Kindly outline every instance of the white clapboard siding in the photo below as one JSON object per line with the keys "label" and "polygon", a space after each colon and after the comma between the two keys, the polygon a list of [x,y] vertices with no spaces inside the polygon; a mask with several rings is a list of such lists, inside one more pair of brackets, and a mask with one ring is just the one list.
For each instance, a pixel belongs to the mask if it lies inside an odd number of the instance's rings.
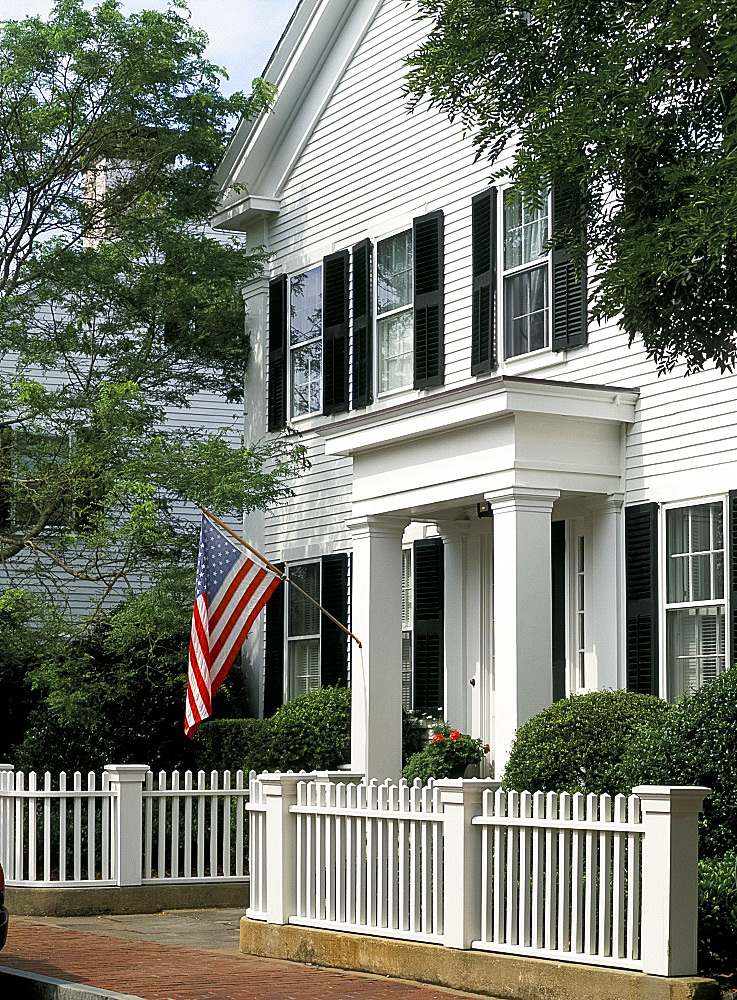
{"label": "white clapboard siding", "polygon": [[[409,115],[404,91],[405,59],[420,44],[427,29],[404,0],[384,0],[332,93],[279,193],[282,209],[268,228],[273,274],[318,263],[326,253],[350,246],[367,235],[375,240],[410,226],[413,216],[441,207],[445,215],[445,386],[429,393],[478,381],[470,375],[471,283],[471,197],[488,185],[492,166],[484,160],[474,163],[473,146],[460,127],[423,102]],[[626,440],[626,501],[679,499],[693,496],[696,483],[702,496],[737,487],[737,448],[730,424],[737,401],[737,376],[720,375],[713,369],[686,377],[683,366],[660,378],[639,341],[631,346],[616,323],[590,326],[588,346],[562,354],[544,353],[500,363],[497,373],[640,388],[636,419]],[[279,559],[299,541],[307,552],[351,545],[341,525],[350,507],[350,462],[324,456],[322,443],[315,439],[314,425],[331,419],[318,417],[298,425],[312,461],[311,471],[298,481],[298,495],[265,518],[266,553]],[[412,391],[372,403],[374,409],[416,396]],[[494,167],[510,161],[509,149]]]}

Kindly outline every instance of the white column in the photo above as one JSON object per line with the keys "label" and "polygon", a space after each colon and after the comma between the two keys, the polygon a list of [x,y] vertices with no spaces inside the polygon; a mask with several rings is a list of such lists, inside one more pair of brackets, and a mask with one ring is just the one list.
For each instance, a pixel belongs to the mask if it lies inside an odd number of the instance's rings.
{"label": "white column", "polygon": [[552,703],[551,512],[559,491],[512,487],[485,496],[492,503],[493,519],[494,662],[495,668],[494,773],[497,778],[501,778],[516,730],[531,717]]}
{"label": "white column", "polygon": [[105,765],[105,771],[110,777],[109,787],[114,796],[115,849],[116,855],[114,860],[117,886],[141,885],[143,839],[142,838],[142,795],[144,780],[149,769],[147,765],[129,764],[131,765]]}
{"label": "white column", "polygon": [[288,810],[297,803],[297,784],[311,777],[304,774],[264,774],[259,776],[266,805],[266,918],[269,923],[285,924],[296,914],[297,892],[297,817]]}
{"label": "white column", "polygon": [[364,774],[367,778],[398,779],[401,772],[401,714],[402,692],[401,659],[401,550],[402,536],[409,519],[393,516],[367,516],[347,522],[353,538],[352,599],[352,630],[362,644],[362,648],[354,650],[352,661],[352,724],[351,729],[352,771]]}
{"label": "white column", "polygon": [[[251,351],[246,372],[244,391],[244,440],[247,446],[263,439],[266,433],[267,392],[266,379],[266,353],[268,293],[268,279],[264,275],[246,285],[243,290],[246,328],[250,338]],[[260,614],[252,627],[242,647],[242,659],[249,712],[256,717],[262,715],[263,691],[264,614]],[[243,515],[243,537],[261,552],[264,547],[264,512],[260,509]]]}
{"label": "white column", "polygon": [[623,646],[621,639],[621,627],[623,616],[623,508],[624,494],[610,494],[592,506],[593,521],[592,542],[592,607],[586,614],[586,623],[597,676],[591,686],[599,690],[605,687],[615,689],[620,686],[624,677]]}
{"label": "white column", "polygon": [[698,786],[669,787],[639,786],[632,789],[640,798],[644,830],[642,862],[641,952],[644,972],[664,976],[682,976],[695,975],[697,971],[698,860],[698,814],[710,789]]}
{"label": "white column", "polygon": [[465,620],[466,614],[467,579],[466,540],[470,525],[465,521],[437,522],[443,542],[444,576],[444,718],[453,726],[466,732],[468,726],[467,713],[469,682],[467,675],[466,638]]}
{"label": "white column", "polygon": [[444,818],[443,827],[444,946],[469,950],[473,941],[481,938],[482,826],[472,824],[472,819],[481,814],[483,793],[488,789],[495,790],[500,786],[500,782],[484,780],[441,779],[434,784],[439,793]]}

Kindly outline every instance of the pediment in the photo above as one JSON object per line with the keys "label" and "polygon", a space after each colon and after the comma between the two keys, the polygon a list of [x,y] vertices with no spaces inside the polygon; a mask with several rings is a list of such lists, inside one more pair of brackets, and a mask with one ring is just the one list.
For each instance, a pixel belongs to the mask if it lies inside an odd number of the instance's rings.
{"label": "pediment", "polygon": [[322,113],[381,6],[382,0],[301,0],[265,70],[265,78],[278,89],[273,108],[254,121],[241,123],[213,179],[223,193],[220,207],[211,221],[215,229],[244,230],[253,219],[279,213],[281,194]]}

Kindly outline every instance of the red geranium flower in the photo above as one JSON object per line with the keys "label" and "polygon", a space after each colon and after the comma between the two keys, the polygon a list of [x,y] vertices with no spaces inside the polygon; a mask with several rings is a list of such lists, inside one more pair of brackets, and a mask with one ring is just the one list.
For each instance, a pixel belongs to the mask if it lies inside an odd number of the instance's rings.
{"label": "red geranium flower", "polygon": [[431,741],[432,743],[436,743],[442,741],[444,738],[442,733],[437,733],[432,737]]}
{"label": "red geranium flower", "polygon": [[457,730],[452,730],[449,735],[451,741],[455,742],[456,741],[461,737],[461,733]]}
{"label": "red geranium flower", "polygon": [[490,745],[487,743],[488,744],[484,744],[484,749],[487,751],[491,750],[490,749]]}

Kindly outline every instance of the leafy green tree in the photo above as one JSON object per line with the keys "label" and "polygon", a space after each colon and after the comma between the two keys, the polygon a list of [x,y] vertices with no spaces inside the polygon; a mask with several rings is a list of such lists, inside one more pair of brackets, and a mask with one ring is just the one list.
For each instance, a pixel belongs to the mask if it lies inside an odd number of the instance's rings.
{"label": "leafy green tree", "polygon": [[[691,372],[713,361],[720,370],[732,370],[736,358],[735,319],[737,311],[737,82],[737,5],[719,0],[646,0],[640,3],[607,0],[418,0],[421,15],[433,20],[429,36],[410,62],[409,89],[413,103],[425,98],[457,120],[471,133],[479,153],[495,164],[507,142],[517,143],[508,176],[532,200],[548,182],[567,197],[576,192],[568,219],[554,238],[582,267],[586,245],[597,276],[591,309],[598,319],[619,317],[631,341],[638,335],[662,372],[682,361]],[[578,236],[584,219],[586,243]]]}
{"label": "leafy green tree", "polygon": [[144,570],[154,572],[191,563],[196,538],[178,513],[184,500],[193,499],[222,514],[252,510],[286,495],[286,477],[300,465],[301,452],[285,440],[231,446],[225,433],[205,433],[196,426],[173,427],[165,422],[167,407],[186,407],[199,391],[215,391],[228,398],[223,424],[236,419],[249,349],[238,285],[260,270],[265,254],[232,239],[216,238],[206,227],[218,197],[210,177],[239,119],[266,109],[273,94],[268,84],[257,80],[252,95],[221,95],[221,71],[203,57],[207,36],[191,26],[184,5],[123,16],[117,0],[105,0],[90,11],[81,0],[58,0],[46,22],[38,18],[0,22],[0,352],[7,373],[0,383],[0,558],[7,570],[34,571],[38,579],[67,588],[70,576],[94,585],[100,599]]}

